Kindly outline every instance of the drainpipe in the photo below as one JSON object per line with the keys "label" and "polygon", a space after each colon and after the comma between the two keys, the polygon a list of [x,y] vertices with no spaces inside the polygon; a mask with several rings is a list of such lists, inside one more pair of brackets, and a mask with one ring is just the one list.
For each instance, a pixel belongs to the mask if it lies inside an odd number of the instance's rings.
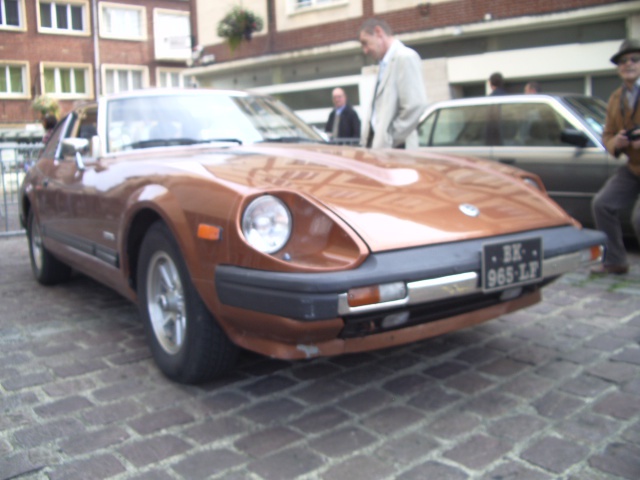
{"label": "drainpipe", "polygon": [[98,23],[98,13],[97,0],[92,0],[92,9],[93,31],[93,38],[94,60],[94,92],[95,100],[97,101],[100,95],[100,63],[99,46]]}

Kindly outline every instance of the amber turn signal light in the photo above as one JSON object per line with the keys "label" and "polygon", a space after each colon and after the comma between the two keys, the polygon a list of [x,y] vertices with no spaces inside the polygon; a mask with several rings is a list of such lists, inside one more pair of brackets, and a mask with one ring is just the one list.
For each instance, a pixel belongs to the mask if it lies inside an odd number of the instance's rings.
{"label": "amber turn signal light", "polygon": [[393,283],[355,288],[349,290],[347,296],[349,307],[355,307],[374,304],[402,299],[406,297],[407,293],[406,285],[402,282],[397,282]]}
{"label": "amber turn signal light", "polygon": [[216,241],[220,239],[221,233],[221,229],[215,226],[206,224],[199,224],[198,228],[197,233],[198,238]]}

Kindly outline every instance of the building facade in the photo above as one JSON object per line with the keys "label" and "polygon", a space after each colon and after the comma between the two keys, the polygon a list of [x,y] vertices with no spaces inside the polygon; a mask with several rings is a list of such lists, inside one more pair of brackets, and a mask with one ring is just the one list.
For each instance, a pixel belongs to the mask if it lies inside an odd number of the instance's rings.
{"label": "building facade", "polygon": [[[568,91],[598,96],[605,99],[618,84],[618,78],[609,59],[625,38],[640,37],[640,2],[604,0],[541,0],[534,2],[515,2],[508,0],[232,0],[221,2],[195,0],[194,9],[197,13],[195,25],[197,45],[192,66],[184,72],[186,81],[203,87],[248,89],[278,96],[310,123],[323,126],[331,109],[331,90],[338,86],[345,88],[350,101],[362,115],[373,93],[376,69],[362,54],[357,37],[359,28],[365,19],[374,16],[386,20],[392,27],[397,38],[418,51],[422,59],[427,92],[430,101],[487,94],[487,78],[494,72],[502,72],[509,92],[522,92],[525,82],[538,81],[544,91]],[[264,19],[264,27],[233,51],[217,33],[216,24],[238,4]]]}
{"label": "building facade", "polygon": [[45,95],[58,101],[62,115],[77,102],[92,100],[102,94],[151,86],[181,85],[184,78],[181,74],[191,56],[191,0],[119,0],[109,1],[87,0],[0,0],[0,127],[21,127],[38,122],[40,114],[32,108],[32,102],[38,97]]}

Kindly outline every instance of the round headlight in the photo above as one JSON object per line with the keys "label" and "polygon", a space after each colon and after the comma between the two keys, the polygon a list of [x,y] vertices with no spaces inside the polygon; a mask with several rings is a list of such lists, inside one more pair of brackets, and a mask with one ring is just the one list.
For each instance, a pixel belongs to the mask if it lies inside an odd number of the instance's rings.
{"label": "round headlight", "polygon": [[544,191],[543,187],[541,186],[539,182],[534,179],[530,177],[523,177],[523,179],[524,183],[531,187],[532,187],[540,191]]}
{"label": "round headlight", "polygon": [[289,238],[291,233],[291,214],[283,202],[274,196],[266,195],[257,198],[250,203],[245,210],[242,219],[242,231],[245,238],[250,245],[259,251],[266,253],[273,253],[279,250],[285,245]]}

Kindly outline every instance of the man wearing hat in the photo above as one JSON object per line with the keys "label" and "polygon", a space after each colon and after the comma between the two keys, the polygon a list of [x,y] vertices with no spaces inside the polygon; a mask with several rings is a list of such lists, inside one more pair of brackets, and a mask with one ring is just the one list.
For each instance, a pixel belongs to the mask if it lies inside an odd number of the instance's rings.
{"label": "man wearing hat", "polygon": [[622,85],[612,93],[608,102],[603,141],[608,151],[617,158],[624,154],[627,159],[626,164],[620,167],[595,196],[592,205],[596,226],[607,235],[607,246],[604,263],[592,269],[593,274],[627,274],[629,266],[623,241],[621,225],[618,214],[622,210],[634,205],[631,221],[637,237],[640,238],[640,172],[640,40],[629,39],[623,42],[619,50],[610,60],[617,65],[618,74],[622,80]]}

